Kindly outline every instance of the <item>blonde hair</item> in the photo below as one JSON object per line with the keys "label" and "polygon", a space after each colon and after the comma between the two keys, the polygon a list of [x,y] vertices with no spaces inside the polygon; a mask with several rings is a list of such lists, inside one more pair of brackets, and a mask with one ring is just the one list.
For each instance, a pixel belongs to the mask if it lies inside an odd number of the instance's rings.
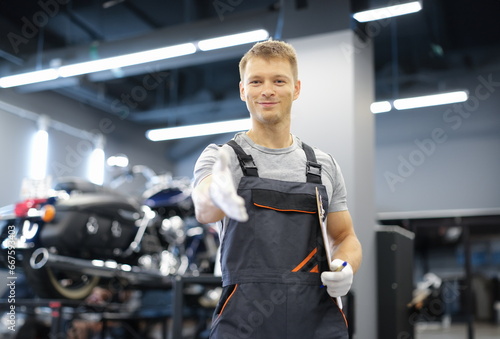
{"label": "blonde hair", "polygon": [[268,60],[274,58],[280,58],[288,60],[291,66],[293,75],[295,82],[298,78],[298,72],[297,57],[296,52],[292,45],[283,41],[271,40],[259,42],[254,45],[242,58],[239,63],[240,78],[242,81],[246,66],[248,62],[251,58],[259,57]]}

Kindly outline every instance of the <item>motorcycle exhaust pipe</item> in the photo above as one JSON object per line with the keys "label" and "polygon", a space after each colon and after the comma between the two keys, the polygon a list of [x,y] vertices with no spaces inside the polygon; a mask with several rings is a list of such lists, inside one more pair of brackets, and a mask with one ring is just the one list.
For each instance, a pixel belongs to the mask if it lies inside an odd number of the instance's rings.
{"label": "motorcycle exhaust pipe", "polygon": [[51,253],[45,248],[37,248],[32,254],[30,260],[30,266],[34,269],[40,269],[44,267],[55,268],[60,270],[64,270],[86,274],[106,278],[121,278],[127,280],[131,285],[141,287],[151,287],[168,289],[172,287],[173,276],[169,275],[164,275],[157,271],[147,270],[138,266],[133,266],[126,264],[119,264],[114,261],[92,260],[82,259],[59,255]]}

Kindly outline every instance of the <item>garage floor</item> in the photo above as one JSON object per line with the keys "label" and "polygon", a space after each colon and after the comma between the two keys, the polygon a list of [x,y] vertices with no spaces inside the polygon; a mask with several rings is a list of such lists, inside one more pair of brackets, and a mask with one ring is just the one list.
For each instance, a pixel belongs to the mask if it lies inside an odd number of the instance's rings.
{"label": "garage floor", "polygon": [[[449,328],[444,328],[440,325],[426,324],[416,328],[415,335],[415,339],[468,339],[468,329],[466,324],[452,324]],[[500,325],[489,324],[485,323],[476,323],[474,326],[474,339],[496,339],[500,338]]]}
{"label": "garage floor", "polygon": [[[451,324],[448,328],[444,328],[439,324],[425,324],[416,328],[415,335],[415,339],[468,339],[468,332],[466,324]],[[474,330],[474,339],[500,339],[500,325],[496,325],[489,323],[476,323]],[[192,333],[191,324],[187,323],[185,327],[184,338],[192,338]]]}

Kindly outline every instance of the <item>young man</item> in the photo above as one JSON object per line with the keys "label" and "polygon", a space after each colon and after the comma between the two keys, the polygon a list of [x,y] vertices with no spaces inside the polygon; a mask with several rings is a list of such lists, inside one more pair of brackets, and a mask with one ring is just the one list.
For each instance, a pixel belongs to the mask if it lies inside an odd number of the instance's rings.
{"label": "young man", "polygon": [[[233,140],[222,146],[209,145],[197,161],[194,172],[195,177],[193,197],[197,219],[202,223],[221,222],[221,263],[224,291],[215,312],[211,335],[212,339],[241,338],[331,339],[348,337],[345,320],[335,298],[347,294],[351,286],[354,272],[359,268],[362,256],[361,246],[355,234],[346,203],[346,192],[340,168],[330,155],[308,146],[290,132],[292,103],[299,97],[301,85],[298,76],[296,53],[292,46],[282,41],[265,41],[254,45],[240,60],[240,97],[246,104],[251,116],[252,126],[250,130],[236,134]],[[327,212],[326,225],[333,244],[332,258],[326,258],[318,213],[322,208]]]}

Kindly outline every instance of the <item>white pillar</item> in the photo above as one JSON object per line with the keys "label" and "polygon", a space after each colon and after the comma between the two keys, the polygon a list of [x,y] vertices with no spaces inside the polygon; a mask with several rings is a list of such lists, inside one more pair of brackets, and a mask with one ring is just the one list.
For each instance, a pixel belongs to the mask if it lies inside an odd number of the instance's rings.
{"label": "white pillar", "polygon": [[374,119],[369,107],[374,97],[374,86],[372,44],[359,41],[357,36],[349,29],[330,33],[294,39],[289,41],[297,50],[299,66],[299,78],[302,82],[301,96],[294,103],[292,115],[292,132],[304,141],[329,153],[339,162],[347,185],[349,209],[352,215],[357,235],[362,243],[364,256],[362,265],[355,277],[353,289],[355,296],[355,338],[375,338],[377,332],[376,299],[375,224],[375,210],[373,180],[374,174]]}

